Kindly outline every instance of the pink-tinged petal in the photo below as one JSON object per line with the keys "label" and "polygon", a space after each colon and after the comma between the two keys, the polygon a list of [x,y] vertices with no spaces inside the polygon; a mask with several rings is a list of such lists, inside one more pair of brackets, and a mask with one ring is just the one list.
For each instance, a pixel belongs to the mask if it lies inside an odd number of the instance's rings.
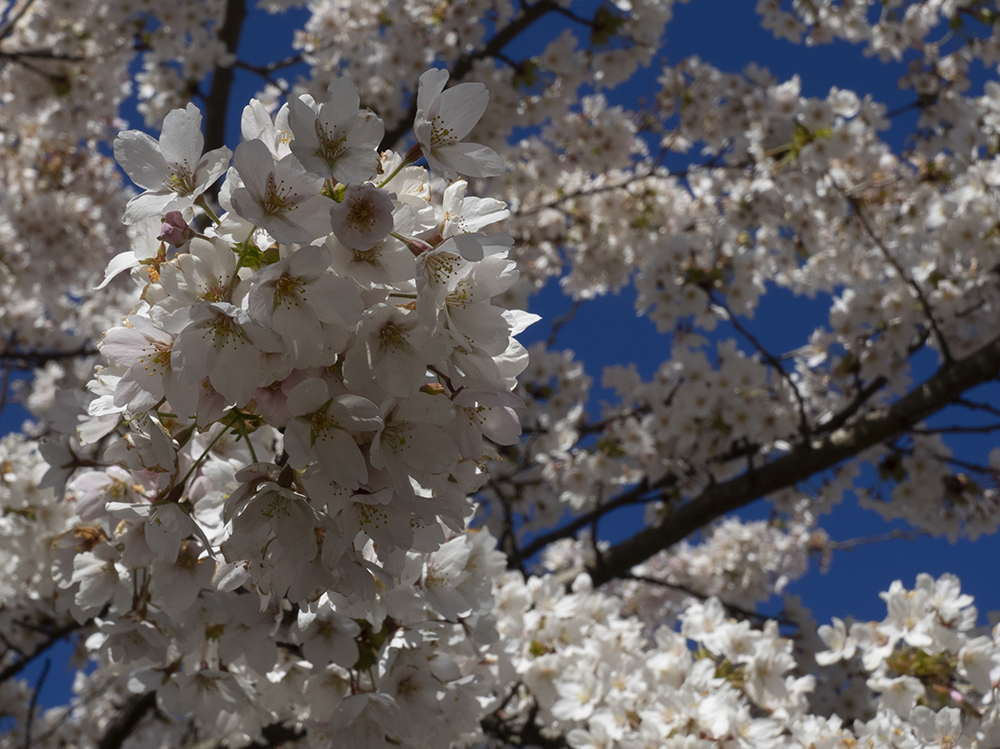
{"label": "pink-tinged petal", "polygon": [[262,135],[274,126],[270,115],[259,100],[251,99],[249,103],[244,109],[241,116],[241,131],[245,141],[260,140]]}
{"label": "pink-tinged petal", "polygon": [[263,207],[255,198],[252,192],[247,187],[238,187],[233,190],[230,198],[233,210],[241,217],[247,221],[260,227],[264,216]]}
{"label": "pink-tinged petal", "polygon": [[288,556],[304,563],[314,558],[319,551],[314,531],[315,517],[305,500],[296,496],[288,496],[291,492],[282,492],[283,504],[280,511],[275,512],[272,524],[279,542]]}
{"label": "pink-tinged petal", "polygon": [[114,142],[115,159],[136,185],[149,190],[158,190],[164,188],[164,181],[169,173],[169,168],[160,150],[159,143],[147,134],[136,130],[121,132]]}
{"label": "pink-tinged petal", "polygon": [[207,367],[209,379],[216,391],[238,407],[244,406],[253,396],[263,375],[265,363],[262,356],[252,345],[235,335],[230,335],[224,342],[218,341],[209,349]]}
{"label": "pink-tinged petal", "polygon": [[310,281],[320,278],[330,265],[330,255],[324,248],[315,246],[308,246],[299,249],[289,255],[287,259],[287,271],[289,275],[301,278]]}
{"label": "pink-tinged petal", "polygon": [[376,380],[381,387],[391,394],[400,397],[404,397],[418,390],[425,383],[427,366],[422,357],[413,350],[404,351],[398,349],[391,355],[386,355],[381,351],[375,352],[373,367]]}
{"label": "pink-tinged petal", "polygon": [[402,401],[393,413],[393,420],[412,422],[417,421],[430,424],[441,425],[451,422],[455,417],[455,408],[451,401],[445,396],[418,392]]}
{"label": "pink-tinged petal", "polygon": [[139,368],[132,368],[122,376],[117,385],[114,397],[115,406],[126,408],[134,413],[140,413],[148,410],[157,404],[164,394],[162,378],[157,376],[155,372],[148,373]]}
{"label": "pink-tinged petal", "polygon": [[501,308],[493,306],[485,302],[463,306],[450,306],[448,310],[451,324],[472,343],[491,355],[499,355],[507,348],[509,335],[509,326]]}
{"label": "pink-tinged petal", "polygon": [[367,183],[349,185],[340,203],[333,203],[330,209],[333,233],[344,246],[357,250],[367,250],[388,236],[394,225],[393,213],[394,199],[387,191],[375,187],[372,183]]}
{"label": "pink-tinged petal", "polygon": [[173,564],[177,558],[181,542],[184,538],[195,532],[194,520],[177,505],[172,503],[161,503],[153,507],[145,524],[145,539],[150,548],[159,559]]}
{"label": "pink-tinged petal", "polygon": [[[287,214],[275,215],[265,215],[261,214],[254,222],[265,230],[278,242],[284,244],[307,244],[321,234],[322,230],[317,226],[312,230],[307,229],[299,223],[290,219]],[[247,215],[241,214],[249,220],[254,220]],[[234,206],[236,206],[235,195],[234,193]]]}
{"label": "pink-tinged petal", "polygon": [[332,170],[332,175],[338,182],[347,183],[357,183],[372,179],[376,173],[379,160],[378,154],[374,149],[360,150],[356,149],[347,151],[341,157],[337,159]]}
{"label": "pink-tinged petal", "polygon": [[274,310],[271,322],[272,329],[281,336],[283,351],[290,354],[299,368],[317,365],[323,360],[325,352],[325,339],[322,327],[314,312],[305,303],[281,304]]}
{"label": "pink-tinged petal", "polygon": [[168,163],[185,166],[189,172],[193,174],[201,156],[204,145],[204,138],[201,131],[202,113],[193,103],[188,103],[185,109],[174,109],[165,116],[159,143],[163,157]]}
{"label": "pink-tinged petal", "polygon": [[344,394],[336,398],[331,406],[331,412],[340,423],[361,430],[375,430],[381,428],[383,423],[378,406],[368,399],[351,394]]}
{"label": "pink-tinged petal", "polygon": [[289,465],[296,469],[304,468],[314,461],[314,454],[312,448],[312,424],[304,418],[294,418],[287,423],[284,435],[284,447],[289,456]]}
{"label": "pink-tinged petal", "polygon": [[163,391],[171,410],[182,419],[193,418],[197,410],[200,386],[188,384],[180,379],[174,371],[164,373],[162,380]]}
{"label": "pink-tinged petal", "polygon": [[126,251],[115,256],[109,263],[105,271],[105,275],[103,281],[94,290],[99,290],[103,288],[122,272],[138,265],[138,259],[133,251]]}
{"label": "pink-tinged petal", "polygon": [[347,147],[354,147],[369,146],[372,150],[377,149],[384,135],[384,124],[380,117],[370,113],[359,113],[355,115],[355,120],[349,133],[346,143]]}
{"label": "pink-tinged petal", "polygon": [[100,346],[101,353],[110,361],[121,366],[130,367],[140,362],[147,353],[149,345],[147,339],[139,331],[130,328],[118,327],[107,332]]}
{"label": "pink-tinged petal", "polygon": [[302,227],[308,239],[304,240],[297,240],[298,243],[307,243],[330,234],[332,228],[329,211],[333,202],[325,196],[317,194],[301,201],[294,212],[290,215],[298,225]]}
{"label": "pink-tinged petal", "polygon": [[438,473],[449,470],[461,457],[453,441],[439,427],[417,422],[409,422],[409,438],[400,453],[401,460],[415,469]]}

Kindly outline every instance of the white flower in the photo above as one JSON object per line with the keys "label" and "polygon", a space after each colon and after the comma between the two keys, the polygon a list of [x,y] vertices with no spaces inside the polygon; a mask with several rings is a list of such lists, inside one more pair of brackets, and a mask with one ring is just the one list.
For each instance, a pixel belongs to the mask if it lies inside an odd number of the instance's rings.
{"label": "white flower", "polygon": [[352,490],[368,480],[367,463],[351,432],[375,431],[383,424],[375,404],[364,398],[348,394],[332,397],[327,383],[317,378],[311,378],[299,383],[289,394],[287,404],[291,418],[285,430],[285,447],[288,452],[290,465],[300,469],[311,463],[320,463],[323,471],[337,483]]}
{"label": "white flower", "polygon": [[145,192],[131,199],[126,208],[123,220],[128,225],[162,214],[168,210],[181,210],[188,206],[226,171],[231,154],[228,148],[220,148],[203,155],[204,138],[201,132],[201,112],[190,102],[185,109],[175,109],[166,115],[159,141],[140,131],[132,130],[120,133],[114,143],[115,158],[134,183],[144,188]]}
{"label": "white flower", "polygon": [[386,238],[393,229],[394,196],[376,187],[370,181],[360,184],[352,184],[348,186],[340,203],[334,202],[330,210],[333,233],[344,246],[356,250],[367,250]]}
{"label": "white flower", "polygon": [[116,327],[107,332],[100,346],[101,353],[111,362],[126,369],[116,386],[114,400],[115,405],[136,413],[148,410],[164,397],[166,390],[176,395],[179,384],[170,364],[174,337],[150,319],[142,315],[134,315],[128,318],[129,327]]}
{"label": "white flower", "polygon": [[383,121],[368,110],[359,110],[360,100],[357,89],[351,79],[342,78],[332,81],[328,88],[332,101],[317,106],[308,95],[289,99],[289,124],[295,137],[291,144],[291,150],[307,170],[345,184],[368,181],[375,175],[379,160],[377,149],[384,133]]}
{"label": "white flower", "polygon": [[287,104],[281,107],[273,121],[270,115],[259,100],[254,99],[244,108],[241,119],[241,130],[244,141],[260,140],[267,146],[275,159],[280,160],[290,153],[291,130],[289,124],[289,108]]}
{"label": "white flower", "polygon": [[468,185],[465,180],[457,180],[444,191],[442,206],[444,214],[441,231],[443,237],[456,237],[462,255],[468,260],[476,261],[483,259],[483,243],[479,241],[471,242],[463,241],[463,235],[474,234],[484,227],[509,217],[510,213],[504,202],[490,198],[465,197],[465,193]]}
{"label": "white flower", "polygon": [[171,352],[171,367],[186,383],[198,385],[207,376],[214,389],[231,404],[241,407],[249,401],[257,387],[268,384],[260,382],[266,370],[265,352],[279,352],[282,344],[276,335],[253,322],[245,311],[229,303],[203,303],[193,308],[191,323],[178,335]]}
{"label": "white flower", "polygon": [[489,102],[489,93],[483,83],[463,83],[444,91],[449,75],[447,70],[435,69],[425,72],[419,79],[416,117],[414,123],[414,133],[431,170],[451,179],[460,174],[472,177],[489,177],[503,175],[505,168],[502,160],[491,148],[478,144],[460,142],[472,129],[483,115]]}
{"label": "white flower", "polygon": [[366,311],[358,329],[356,344],[345,354],[343,370],[346,385],[353,390],[361,388],[373,379],[388,393],[402,397],[414,392],[424,383],[428,364],[432,365],[447,357],[451,350],[451,344],[441,337],[432,335],[422,327],[416,313],[397,307],[381,304]]}
{"label": "white flower", "polygon": [[819,626],[818,635],[827,645],[829,649],[815,654],[815,659],[818,664],[823,666],[832,664],[842,659],[850,659],[856,651],[856,643],[849,637],[846,626],[843,620],[833,616],[833,626],[825,625]]}
{"label": "white flower", "polygon": [[342,348],[361,317],[363,305],[355,286],[348,281],[328,272],[329,256],[323,247],[307,246],[297,250],[286,258],[263,268],[253,277],[247,305],[250,316],[280,334],[285,350],[298,368],[332,363],[332,355]]}
{"label": "white flower", "polygon": [[398,492],[405,497],[413,494],[409,477],[413,472],[441,473],[449,470],[461,457],[454,443],[440,427],[454,420],[455,410],[450,400],[445,396],[416,392],[395,405],[393,401],[387,401],[382,408],[384,424],[373,440],[370,449],[370,459],[373,466],[388,471]]}
{"label": "white flower", "polygon": [[259,140],[242,142],[237,148],[233,158],[235,168],[244,185],[232,190],[231,200],[235,213],[271,234],[277,242],[305,244],[330,232],[329,213],[330,200],[319,194],[323,183],[322,178],[307,172],[291,154],[276,162],[267,146]]}
{"label": "white flower", "polygon": [[269,525],[286,555],[300,562],[305,562],[314,559],[319,549],[314,531],[317,524],[316,514],[309,504],[305,496],[271,481],[267,481],[259,485],[254,493],[236,508],[232,522],[234,534],[250,535],[264,525]]}

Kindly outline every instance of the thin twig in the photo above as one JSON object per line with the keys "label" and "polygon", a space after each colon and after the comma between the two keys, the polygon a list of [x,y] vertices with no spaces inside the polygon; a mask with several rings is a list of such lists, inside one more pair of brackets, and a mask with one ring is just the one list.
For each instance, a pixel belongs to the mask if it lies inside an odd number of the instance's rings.
{"label": "thin twig", "polygon": [[913,289],[923,309],[926,318],[933,329],[941,351],[946,363],[950,364],[955,361],[945,338],[938,326],[931,306],[919,284],[908,276],[900,264],[890,252],[881,238],[876,233],[865,215],[860,200],[856,197],[848,193],[834,183],[841,194],[853,208],[856,216],[871,239],[881,252],[883,256],[896,271],[904,282]]}
{"label": "thin twig", "polygon": [[582,304],[582,300],[576,298],[572,303],[568,311],[563,315],[555,319],[552,324],[550,332],[546,340],[545,344],[548,349],[555,345],[558,335],[562,328],[572,321],[575,317]]}
{"label": "thin twig", "polygon": [[51,659],[46,657],[41,673],[33,691],[29,705],[25,728],[24,749],[28,749],[31,743],[31,736],[35,713],[37,708],[38,698],[46,680],[51,666]]}
{"label": "thin twig", "polygon": [[116,721],[110,725],[98,745],[98,749],[119,749],[149,711],[153,710],[156,705],[156,693],[151,691],[139,696],[131,698]]}
{"label": "thin twig", "polygon": [[832,550],[845,551],[850,551],[858,547],[883,543],[887,541],[898,540],[912,540],[927,535],[925,532],[914,530],[902,530],[898,529],[887,533],[880,534],[864,537],[859,537],[842,541],[834,541],[828,542],[827,546]]}
{"label": "thin twig", "polygon": [[710,292],[710,299],[725,311],[729,322],[734,328],[739,333],[750,342],[758,353],[774,368],[790,387],[798,404],[798,408],[800,419],[800,433],[805,440],[811,436],[811,428],[808,418],[805,400],[791,374],[786,372],[779,359],[762,345],[758,339],[744,326],[738,320],[724,301],[717,301],[717,295]]}
{"label": "thin twig", "polygon": [[[67,624],[52,630],[44,631],[48,636],[46,640],[38,644],[31,653],[0,671],[0,683],[12,678],[21,672],[27,666],[60,640],[85,626],[72,621]],[[84,623],[89,624],[91,619]]]}
{"label": "thin twig", "polygon": [[24,16],[34,2],[34,0],[26,0],[20,9],[0,30],[0,40],[6,38],[20,19]]}

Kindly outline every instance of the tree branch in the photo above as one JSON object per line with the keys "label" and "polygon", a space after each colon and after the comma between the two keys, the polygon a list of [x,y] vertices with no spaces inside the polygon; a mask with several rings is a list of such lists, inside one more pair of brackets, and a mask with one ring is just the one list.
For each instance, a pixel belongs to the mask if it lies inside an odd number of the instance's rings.
{"label": "tree branch", "polygon": [[[234,65],[216,67],[213,76],[212,85],[206,101],[205,120],[205,152],[225,146],[227,113],[229,107],[230,93],[234,77]],[[227,0],[224,21],[217,36],[225,45],[228,52],[232,55],[236,54],[246,13],[245,0]]]}
{"label": "tree branch", "polygon": [[74,621],[55,629],[46,631],[47,637],[44,641],[40,642],[31,653],[3,669],[0,673],[0,683],[14,677],[41,655],[60,640],[84,626]]}
{"label": "tree branch", "polygon": [[685,538],[691,533],[727,513],[774,492],[787,488],[887,440],[898,436],[954,401],[967,390],[996,378],[1000,372],[1000,336],[964,359],[945,364],[934,375],[890,406],[874,410],[822,438],[803,443],[790,453],[727,481],[709,486],[698,496],[668,513],[661,525],[644,529],[631,538],[606,550],[600,569],[589,567],[570,570],[560,576],[569,585],[579,572],[589,572],[596,586],[626,574],[634,566]]}
{"label": "tree branch", "polygon": [[147,713],[156,707],[156,693],[152,691],[130,699],[118,720],[111,724],[98,745],[98,749],[119,749]]}

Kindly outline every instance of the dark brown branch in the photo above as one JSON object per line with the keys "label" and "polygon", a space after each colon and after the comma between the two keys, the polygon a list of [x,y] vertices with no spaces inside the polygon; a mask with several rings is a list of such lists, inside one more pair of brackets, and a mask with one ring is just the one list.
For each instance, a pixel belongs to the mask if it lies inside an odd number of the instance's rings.
{"label": "dark brown branch", "polygon": [[98,745],[98,749],[119,749],[134,730],[147,713],[154,709],[156,705],[156,699],[155,692],[148,692],[142,695],[131,698],[122,713],[115,722],[111,724]]}
{"label": "dark brown branch", "polygon": [[34,2],[36,0],[27,0],[24,3],[14,16],[9,19],[0,29],[0,39],[6,38],[10,33],[18,22],[28,11]]}
{"label": "dark brown branch", "polygon": [[[230,100],[230,93],[234,78],[234,70],[232,65],[216,67],[213,76],[212,85],[206,101],[205,118],[205,150],[210,151],[225,146],[227,116]],[[246,16],[245,0],[227,0],[224,21],[217,36],[225,45],[228,52],[235,56]]]}
{"label": "dark brown branch", "polygon": [[68,635],[82,628],[82,624],[72,621],[67,624],[50,630],[45,630],[46,639],[39,643],[31,653],[4,668],[0,673],[0,683],[14,677],[59,641]]}
{"label": "dark brown branch", "polygon": [[890,406],[874,410],[822,438],[803,443],[788,454],[722,483],[710,485],[698,496],[668,513],[660,525],[644,529],[631,538],[612,547],[605,552],[601,569],[591,568],[569,570],[560,577],[568,584],[581,572],[589,572],[596,586],[624,575],[633,567],[685,538],[691,533],[718,518],[769,494],[791,487],[886,440],[895,438],[957,399],[965,391],[996,378],[1000,372],[1000,338],[996,338],[970,356],[943,366],[931,377]]}
{"label": "dark brown branch", "polygon": [[[520,14],[510,23],[498,31],[485,45],[473,52],[459,57],[450,71],[451,80],[460,81],[469,73],[476,61],[496,56],[502,51],[504,47],[534,23],[550,12],[558,9],[557,3],[552,0],[539,0],[533,4],[525,6]],[[416,96],[414,95],[408,112],[393,129],[386,132],[380,146],[380,150],[396,147],[411,127],[416,114]]]}
{"label": "dark brown branch", "polygon": [[32,740],[31,735],[39,696],[47,678],[51,667],[51,659],[46,658],[41,673],[33,691],[28,710],[26,721],[24,737],[24,749],[29,749]]}
{"label": "dark brown branch", "polygon": [[16,371],[29,371],[41,367],[50,362],[76,358],[80,358],[98,355],[100,351],[85,343],[76,349],[68,351],[36,351],[8,350],[0,351],[0,365]]}
{"label": "dark brown branch", "polygon": [[[575,518],[564,526],[538,537],[520,551],[520,559],[528,559],[556,541],[573,536],[576,532],[600,519],[605,515],[619,508],[638,503],[651,501],[661,498],[661,490],[677,482],[676,476],[669,475],[652,486],[644,479],[634,487],[613,498],[595,510]],[[652,492],[657,492],[652,496],[645,496]]]}

